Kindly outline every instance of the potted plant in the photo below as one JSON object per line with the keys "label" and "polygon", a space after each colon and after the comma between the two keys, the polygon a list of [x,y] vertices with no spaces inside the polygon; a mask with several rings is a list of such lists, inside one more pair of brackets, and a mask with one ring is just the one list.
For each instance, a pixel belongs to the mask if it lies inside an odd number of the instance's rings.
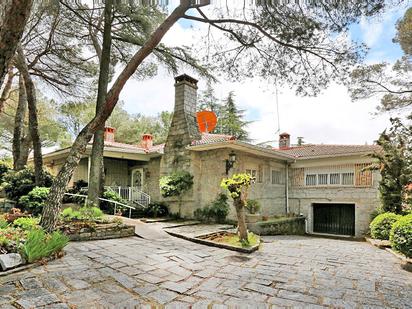
{"label": "potted plant", "polygon": [[246,207],[249,213],[247,214],[246,215],[246,222],[249,223],[255,223],[259,221],[261,221],[262,217],[259,213],[261,206],[258,200],[247,200]]}

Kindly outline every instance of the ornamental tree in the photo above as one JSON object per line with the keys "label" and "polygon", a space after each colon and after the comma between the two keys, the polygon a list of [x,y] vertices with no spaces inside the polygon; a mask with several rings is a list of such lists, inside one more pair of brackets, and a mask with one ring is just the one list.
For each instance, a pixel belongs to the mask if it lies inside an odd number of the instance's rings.
{"label": "ornamental tree", "polygon": [[227,190],[232,198],[234,202],[234,208],[235,206],[238,222],[238,230],[240,241],[248,242],[248,238],[247,227],[245,219],[245,212],[247,196],[247,191],[253,181],[253,177],[251,175],[244,173],[236,174],[231,177],[227,179],[223,179],[221,183],[221,187]]}

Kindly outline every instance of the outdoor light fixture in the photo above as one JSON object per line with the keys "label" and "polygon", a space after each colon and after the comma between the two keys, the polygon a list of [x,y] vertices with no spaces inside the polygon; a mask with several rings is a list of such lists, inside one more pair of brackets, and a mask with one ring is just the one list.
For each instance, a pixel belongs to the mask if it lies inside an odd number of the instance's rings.
{"label": "outdoor light fixture", "polygon": [[236,161],[236,154],[232,151],[229,155],[229,159],[226,160],[226,175],[228,175],[229,171],[233,166]]}

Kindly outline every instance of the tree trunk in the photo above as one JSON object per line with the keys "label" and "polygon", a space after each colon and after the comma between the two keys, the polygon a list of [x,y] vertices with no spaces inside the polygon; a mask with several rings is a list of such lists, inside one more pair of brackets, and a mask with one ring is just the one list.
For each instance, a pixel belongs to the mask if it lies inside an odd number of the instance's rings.
{"label": "tree trunk", "polygon": [[14,170],[22,170],[27,162],[23,162],[21,155],[22,155],[22,146],[24,122],[25,114],[26,114],[27,100],[26,92],[23,78],[20,73],[19,80],[19,93],[18,104],[16,110],[14,122],[14,126],[12,146],[13,162],[13,166]]}
{"label": "tree trunk", "polygon": [[104,125],[105,122],[112,112],[118,101],[119,95],[128,79],[132,76],[144,59],[151,54],[153,50],[172,26],[181,18],[190,7],[190,0],[181,0],[181,4],[173,11],[155,31],[145,43],[135,54],[120,74],[107,94],[104,106],[99,112],[82,130],[77,137],[63,166],[53,183],[45,206],[42,213],[41,226],[47,231],[54,231],[60,211],[61,203],[63,197],[68,183],[84,152],[88,143],[95,132]]}
{"label": "tree trunk", "polygon": [[[8,76],[2,92],[0,99],[0,113],[2,112],[4,107],[4,103],[6,102],[9,97],[9,96],[11,89],[14,76],[13,71],[11,68],[8,71]],[[0,86],[1,88],[1,83]]]}
{"label": "tree trunk", "polygon": [[17,165],[17,170],[20,170],[26,167],[27,165],[28,158],[31,150],[31,144],[32,144],[30,135],[26,135],[28,136],[23,137],[20,143],[20,155],[18,159],[17,160],[16,167]]}
{"label": "tree trunk", "polygon": [[243,199],[242,201],[241,195],[240,197],[234,198],[234,204],[236,211],[238,221],[238,225],[239,237],[241,241],[248,241],[247,226],[245,220],[245,203]]}
{"label": "tree trunk", "polygon": [[26,61],[23,50],[21,45],[19,43],[17,50],[18,66],[19,70],[23,77],[26,90],[29,118],[29,130],[31,138],[33,145],[34,159],[35,177],[35,182],[36,186],[43,186],[43,163],[42,156],[41,143],[38,126],[37,110],[37,106],[36,91],[33,81],[29,73]]}
{"label": "tree trunk", "polygon": [[[107,0],[105,3],[104,16],[104,25],[103,40],[100,58],[100,67],[96,108],[96,114],[97,116],[104,105],[106,97],[109,80],[110,70],[111,37],[112,15],[112,7],[113,5],[112,0]],[[91,162],[88,189],[88,199],[89,203],[98,206],[99,204],[99,197],[103,193],[101,190],[104,185],[104,125],[94,134],[91,158]],[[95,53],[99,53],[98,48]]]}
{"label": "tree trunk", "polygon": [[31,10],[32,4],[32,0],[12,0],[1,5],[4,10],[4,18],[1,22],[0,27],[0,86],[2,85],[9,66],[10,62],[16,51],[17,46],[21,38]]}

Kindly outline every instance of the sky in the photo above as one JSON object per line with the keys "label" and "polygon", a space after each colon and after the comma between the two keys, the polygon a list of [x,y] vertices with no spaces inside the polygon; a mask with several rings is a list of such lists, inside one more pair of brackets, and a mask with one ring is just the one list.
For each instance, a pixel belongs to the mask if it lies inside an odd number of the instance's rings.
{"label": "sky", "polygon": [[[276,100],[276,87],[258,79],[251,79],[240,82],[229,82],[221,78],[215,88],[217,97],[223,99],[232,90],[235,94],[235,101],[240,109],[245,110],[245,119],[252,122],[247,129],[254,143],[262,143],[269,142],[276,145],[279,133],[288,132],[291,136],[292,143],[296,142],[297,137],[303,137],[306,143],[342,144],[372,144],[378,137],[379,133],[389,126],[389,114],[376,115],[376,107],[379,103],[379,99],[375,98],[353,102],[344,86],[334,84],[316,97],[299,97],[286,87],[278,88],[278,99]],[[402,53],[398,45],[392,42],[395,32],[395,23],[405,13],[406,7],[398,7],[387,12],[383,16],[372,19],[363,19],[357,24],[351,27],[350,36],[353,40],[365,43],[370,49],[366,59],[368,63],[383,62],[393,62],[400,57]],[[160,68],[157,76],[143,81],[131,80],[127,83],[119,98],[124,101],[126,110],[131,113],[141,113],[147,115],[155,115],[164,110],[172,111],[174,106],[174,80],[171,74]],[[176,23],[161,42],[171,46],[191,45],[206,29],[185,21]],[[205,80],[199,80],[199,90],[205,89]],[[191,73],[183,70],[179,73]]]}

